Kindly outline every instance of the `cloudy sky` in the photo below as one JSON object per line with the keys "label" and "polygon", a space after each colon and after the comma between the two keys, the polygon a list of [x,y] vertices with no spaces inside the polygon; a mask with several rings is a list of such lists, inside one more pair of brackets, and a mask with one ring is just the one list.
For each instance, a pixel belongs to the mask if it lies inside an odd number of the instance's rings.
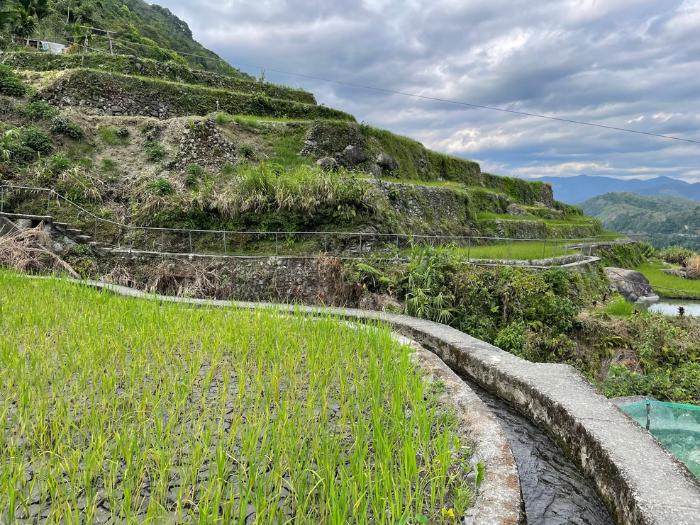
{"label": "cloudy sky", "polygon": [[267,80],[304,87],[314,92],[320,102],[351,112],[361,121],[413,137],[433,149],[480,161],[484,170],[500,174],[522,176],[591,174],[624,177],[672,176],[700,183],[700,145],[553,122],[376,92],[274,73],[275,69],[418,94],[660,133],[700,140],[700,0],[172,0],[156,0],[188,22],[197,40],[236,66],[257,76],[264,66]]}

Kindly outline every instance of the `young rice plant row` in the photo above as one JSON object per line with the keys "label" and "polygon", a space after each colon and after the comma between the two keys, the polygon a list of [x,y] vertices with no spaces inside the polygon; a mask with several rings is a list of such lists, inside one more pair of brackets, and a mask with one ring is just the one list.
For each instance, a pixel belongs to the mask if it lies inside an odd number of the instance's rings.
{"label": "young rice plant row", "polygon": [[410,360],[410,349],[395,342],[386,326],[353,327],[329,317],[317,320],[271,311],[212,310],[122,298],[58,280],[36,280],[0,271],[0,490],[0,522],[96,523],[111,522],[144,523],[409,523],[450,521],[468,506],[471,494],[465,479],[469,450],[459,438],[454,414],[438,402],[439,384],[426,384]]}

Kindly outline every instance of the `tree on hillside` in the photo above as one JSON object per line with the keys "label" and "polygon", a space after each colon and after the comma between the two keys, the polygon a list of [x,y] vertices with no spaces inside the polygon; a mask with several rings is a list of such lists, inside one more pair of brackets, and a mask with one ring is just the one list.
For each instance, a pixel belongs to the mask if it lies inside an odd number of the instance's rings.
{"label": "tree on hillside", "polygon": [[74,24],[95,25],[99,10],[103,8],[102,2],[98,0],[57,0],[54,5],[54,10],[58,13],[65,14],[65,18],[66,24],[72,23]]}
{"label": "tree on hillside", "polygon": [[9,28],[10,32],[14,35],[23,38],[27,38],[32,35],[38,21],[42,19],[49,14],[48,0],[15,0],[3,2],[2,12],[5,26]]}

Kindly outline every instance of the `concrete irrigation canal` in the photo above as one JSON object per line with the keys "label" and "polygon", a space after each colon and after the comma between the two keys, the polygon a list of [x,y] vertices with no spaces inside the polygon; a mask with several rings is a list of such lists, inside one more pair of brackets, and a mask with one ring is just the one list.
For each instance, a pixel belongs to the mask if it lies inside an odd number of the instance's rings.
{"label": "concrete irrigation canal", "polygon": [[526,523],[530,525],[614,525],[614,520],[596,492],[595,485],[569,460],[561,449],[541,430],[503,401],[480,388],[468,379],[464,380],[489,408],[497,418],[507,437],[518,469]]}

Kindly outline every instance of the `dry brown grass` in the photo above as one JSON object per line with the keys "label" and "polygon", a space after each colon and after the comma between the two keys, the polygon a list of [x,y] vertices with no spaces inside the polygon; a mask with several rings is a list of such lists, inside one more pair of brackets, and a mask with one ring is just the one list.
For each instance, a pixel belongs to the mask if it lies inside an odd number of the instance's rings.
{"label": "dry brown grass", "polygon": [[700,256],[695,256],[686,260],[686,274],[689,279],[700,279]]}
{"label": "dry brown grass", "polygon": [[195,264],[183,262],[179,265],[170,262],[164,261],[155,268],[148,286],[150,292],[170,295],[192,297],[218,297],[227,295],[226,285],[212,268]]}
{"label": "dry brown grass", "polygon": [[0,266],[8,267],[24,272],[44,273],[49,272],[66,273],[75,278],[79,278],[78,273],[66,262],[52,250],[52,242],[50,236],[44,231],[43,224],[33,228],[11,232],[0,237]]}

